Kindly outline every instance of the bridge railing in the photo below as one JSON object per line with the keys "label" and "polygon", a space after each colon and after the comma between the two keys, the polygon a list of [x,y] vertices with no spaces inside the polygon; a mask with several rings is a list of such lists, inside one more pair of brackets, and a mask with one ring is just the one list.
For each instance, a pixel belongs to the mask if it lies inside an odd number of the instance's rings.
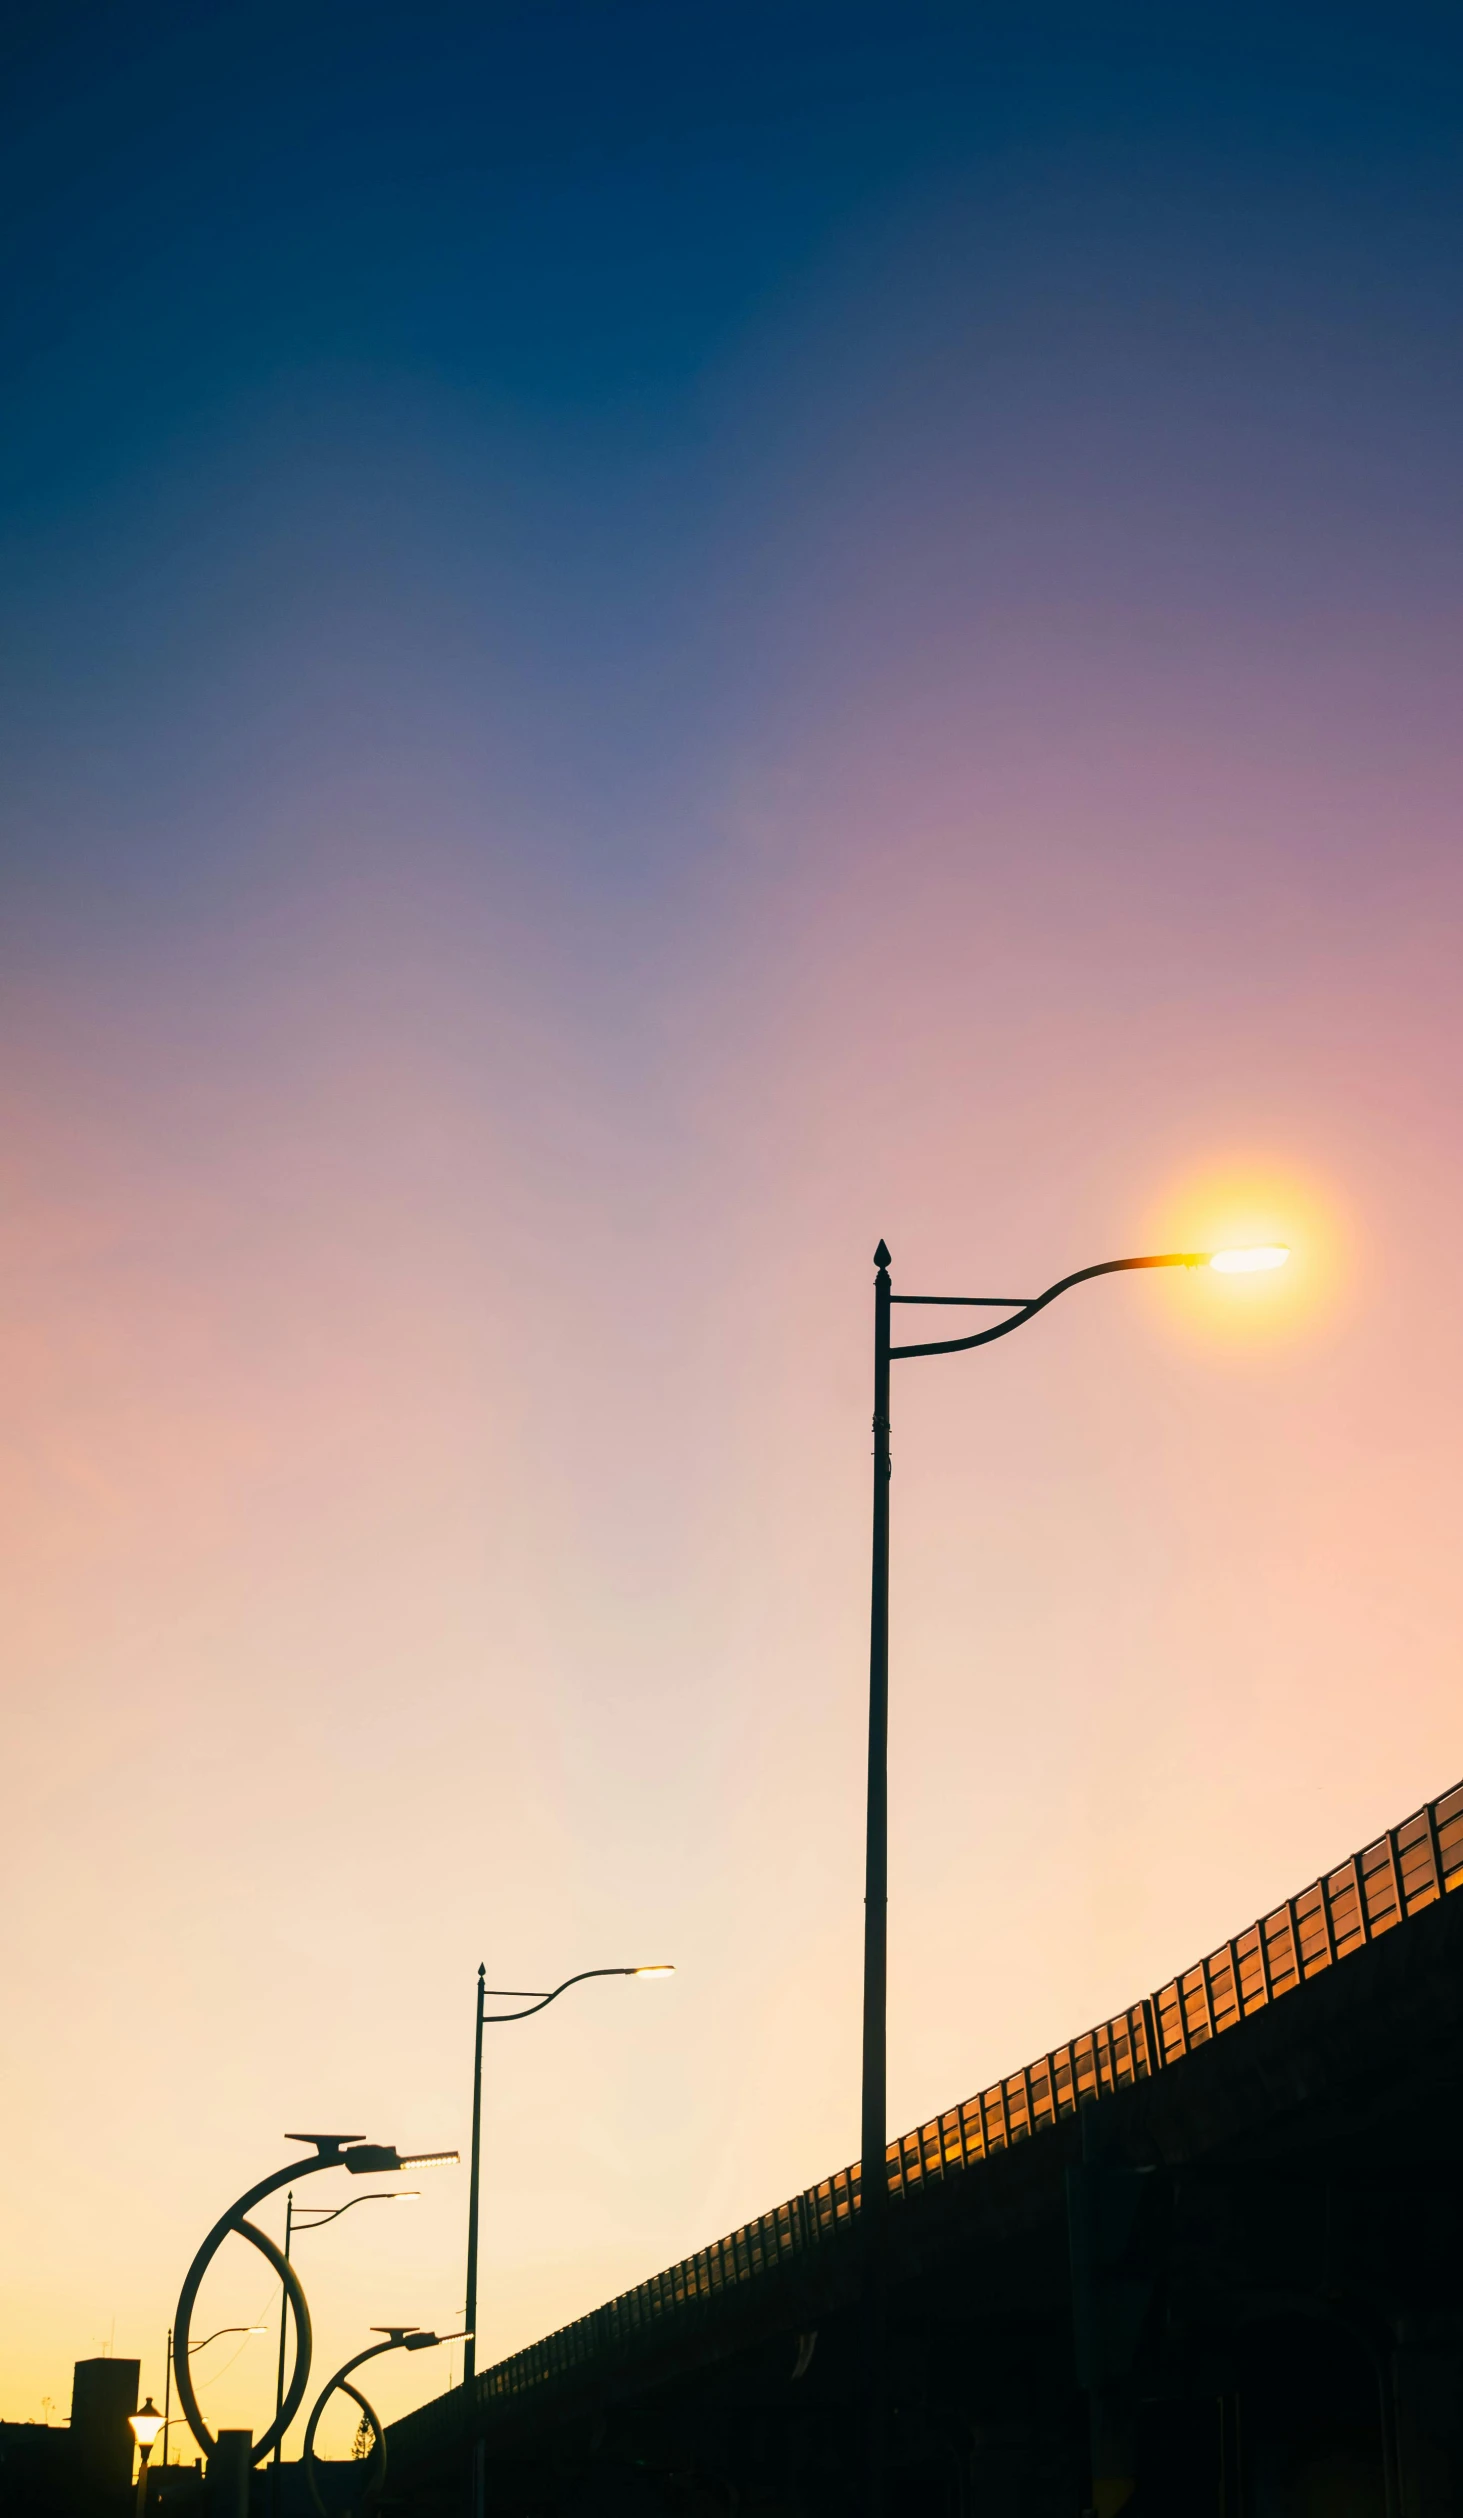
{"label": "bridge railing", "polygon": [[[891,2196],[901,2199],[1039,2134],[1086,2103],[1180,2063],[1189,2053],[1401,1925],[1463,1882],[1463,1790],[1460,1784],[1126,2010],[888,2145],[884,2166]],[[727,2297],[846,2244],[860,2208],[861,2165],[856,2162],[476,2377],[475,2402],[484,2410],[554,2386],[592,2365],[606,2368],[637,2354],[644,2341],[714,2315]],[[394,2427],[407,2451],[427,2450],[438,2422],[456,2409],[449,2396]]]}

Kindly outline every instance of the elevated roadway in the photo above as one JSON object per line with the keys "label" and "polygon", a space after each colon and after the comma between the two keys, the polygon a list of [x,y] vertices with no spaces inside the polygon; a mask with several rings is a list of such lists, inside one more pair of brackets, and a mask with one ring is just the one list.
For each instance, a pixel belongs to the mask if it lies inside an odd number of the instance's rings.
{"label": "elevated roadway", "polygon": [[[884,2165],[892,2198],[890,2505],[895,2518],[1116,2518],[1463,2518],[1463,1896],[1463,1786],[1454,1788],[1123,2012],[889,2144]],[[757,2511],[769,2518],[832,2518],[857,2506],[860,2165],[853,2163],[391,2427],[392,2497],[424,2518],[483,2510],[506,2518]]]}

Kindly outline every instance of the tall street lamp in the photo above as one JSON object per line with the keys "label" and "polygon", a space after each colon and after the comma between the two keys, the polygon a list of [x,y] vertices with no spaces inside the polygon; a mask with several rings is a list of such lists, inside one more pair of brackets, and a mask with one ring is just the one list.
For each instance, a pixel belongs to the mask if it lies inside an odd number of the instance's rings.
{"label": "tall street lamp", "polygon": [[[294,2233],[322,2227],[364,2202],[380,2200],[392,2203],[420,2200],[420,2190],[374,2190],[333,2208],[305,2206],[296,2211],[293,2187],[287,2191],[283,2260],[289,2264]],[[271,2491],[271,2506],[277,2517],[281,2500],[283,2435],[278,2426],[284,2397],[289,2294],[287,2288],[282,2290],[281,2321],[277,2366],[277,2385]]]}
{"label": "tall street lamp", "polygon": [[149,2394],[141,2409],[128,2417],[140,2460],[136,2502],[137,2518],[145,2518],[148,2468],[152,2448],[164,2424],[164,2416],[158,2413]]}
{"label": "tall street lamp", "polygon": [[[1223,1274],[1261,1272],[1284,1264],[1290,1253],[1280,1245],[1199,1253],[1176,1252],[1114,1260],[1072,1272],[1034,1298],[920,1297],[892,1293],[889,1250],[881,1239],[875,1254],[873,1520],[862,2049],[860,2209],[866,2322],[868,2434],[866,2458],[866,2506],[873,2518],[881,2511],[886,2418],[884,2340],[889,2190],[886,2161],[887,1939],[888,1796],[887,1789],[890,1427],[891,1369],[893,1362],[962,1352],[990,1344],[1030,1322],[1066,1291],[1099,1277],[1154,1268],[1208,1266]],[[891,1342],[891,1309],[893,1304],[998,1310],[1009,1316],[967,1337],[897,1346]]]}
{"label": "tall street lamp", "polygon": [[[580,1971],[546,1994],[510,1989],[486,1989],[484,1965],[479,1966],[475,1999],[475,2036],[468,2225],[463,2386],[470,2389],[475,2375],[475,2334],[477,2310],[483,2029],[486,2025],[505,2024],[536,2015],[577,1983],[605,1977],[659,1977],[676,1971],[670,1964],[658,1964]],[[486,2014],[483,2005],[487,1998],[521,2000],[528,2007],[510,2014]]]}

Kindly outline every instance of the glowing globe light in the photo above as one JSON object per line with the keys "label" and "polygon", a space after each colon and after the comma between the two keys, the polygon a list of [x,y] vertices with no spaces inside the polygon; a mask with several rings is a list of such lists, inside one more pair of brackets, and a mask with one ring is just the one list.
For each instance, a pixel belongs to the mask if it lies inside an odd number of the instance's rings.
{"label": "glowing globe light", "polygon": [[157,2412],[149,2394],[143,2408],[127,2417],[137,2445],[146,2459],[164,2425],[164,2416]]}
{"label": "glowing globe light", "polygon": [[1212,1255],[1209,1264],[1219,1273],[1251,1273],[1275,1269],[1285,1265],[1291,1253],[1285,1245],[1266,1245],[1253,1247],[1222,1250]]}

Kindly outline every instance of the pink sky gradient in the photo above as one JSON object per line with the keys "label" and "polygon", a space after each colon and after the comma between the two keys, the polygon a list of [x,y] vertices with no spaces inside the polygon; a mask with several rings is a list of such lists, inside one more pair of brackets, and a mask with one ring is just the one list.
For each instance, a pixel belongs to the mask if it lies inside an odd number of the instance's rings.
{"label": "pink sky gradient", "polygon": [[[489,2047],[480,2366],[849,2159],[856,2148],[872,1247],[887,1236],[901,1290],[1026,1292],[1087,1261],[1231,1233],[1294,1245],[1285,1281],[1100,1284],[988,1355],[898,1367],[894,1416],[890,2130],[911,2124],[1136,1996],[1458,1775],[1460,1322],[1458,614],[1424,415],[1407,439],[1392,343],[1241,291],[1197,208],[1213,331],[1144,264],[1109,305],[1119,243],[1046,237],[1036,311],[1009,279],[969,322],[931,279],[931,242],[987,230],[942,187],[802,266],[688,384],[669,446],[631,406],[590,445],[515,421],[447,385],[327,371],[283,382],[35,542],[35,704],[15,742],[16,829],[0,995],[1,1664],[7,1672],[5,2184],[0,2200],[0,2414],[28,2419],[112,2336],[160,2397],[164,2331],[198,2236],[302,2124],[467,2148],[472,1980],[546,1986],[574,1969],[671,1958],[670,1983],[591,1987]],[[365,2208],[302,2247],[324,2373],[375,2323],[460,2323],[466,2176],[440,2172],[412,2212]],[[274,2334],[209,2384],[209,2420],[265,2423]],[[200,2328],[276,2312],[244,2250],[207,2292]],[[447,2356],[382,2365],[388,2414],[446,2383]],[[679,521],[651,567],[637,541],[662,502]]]}

